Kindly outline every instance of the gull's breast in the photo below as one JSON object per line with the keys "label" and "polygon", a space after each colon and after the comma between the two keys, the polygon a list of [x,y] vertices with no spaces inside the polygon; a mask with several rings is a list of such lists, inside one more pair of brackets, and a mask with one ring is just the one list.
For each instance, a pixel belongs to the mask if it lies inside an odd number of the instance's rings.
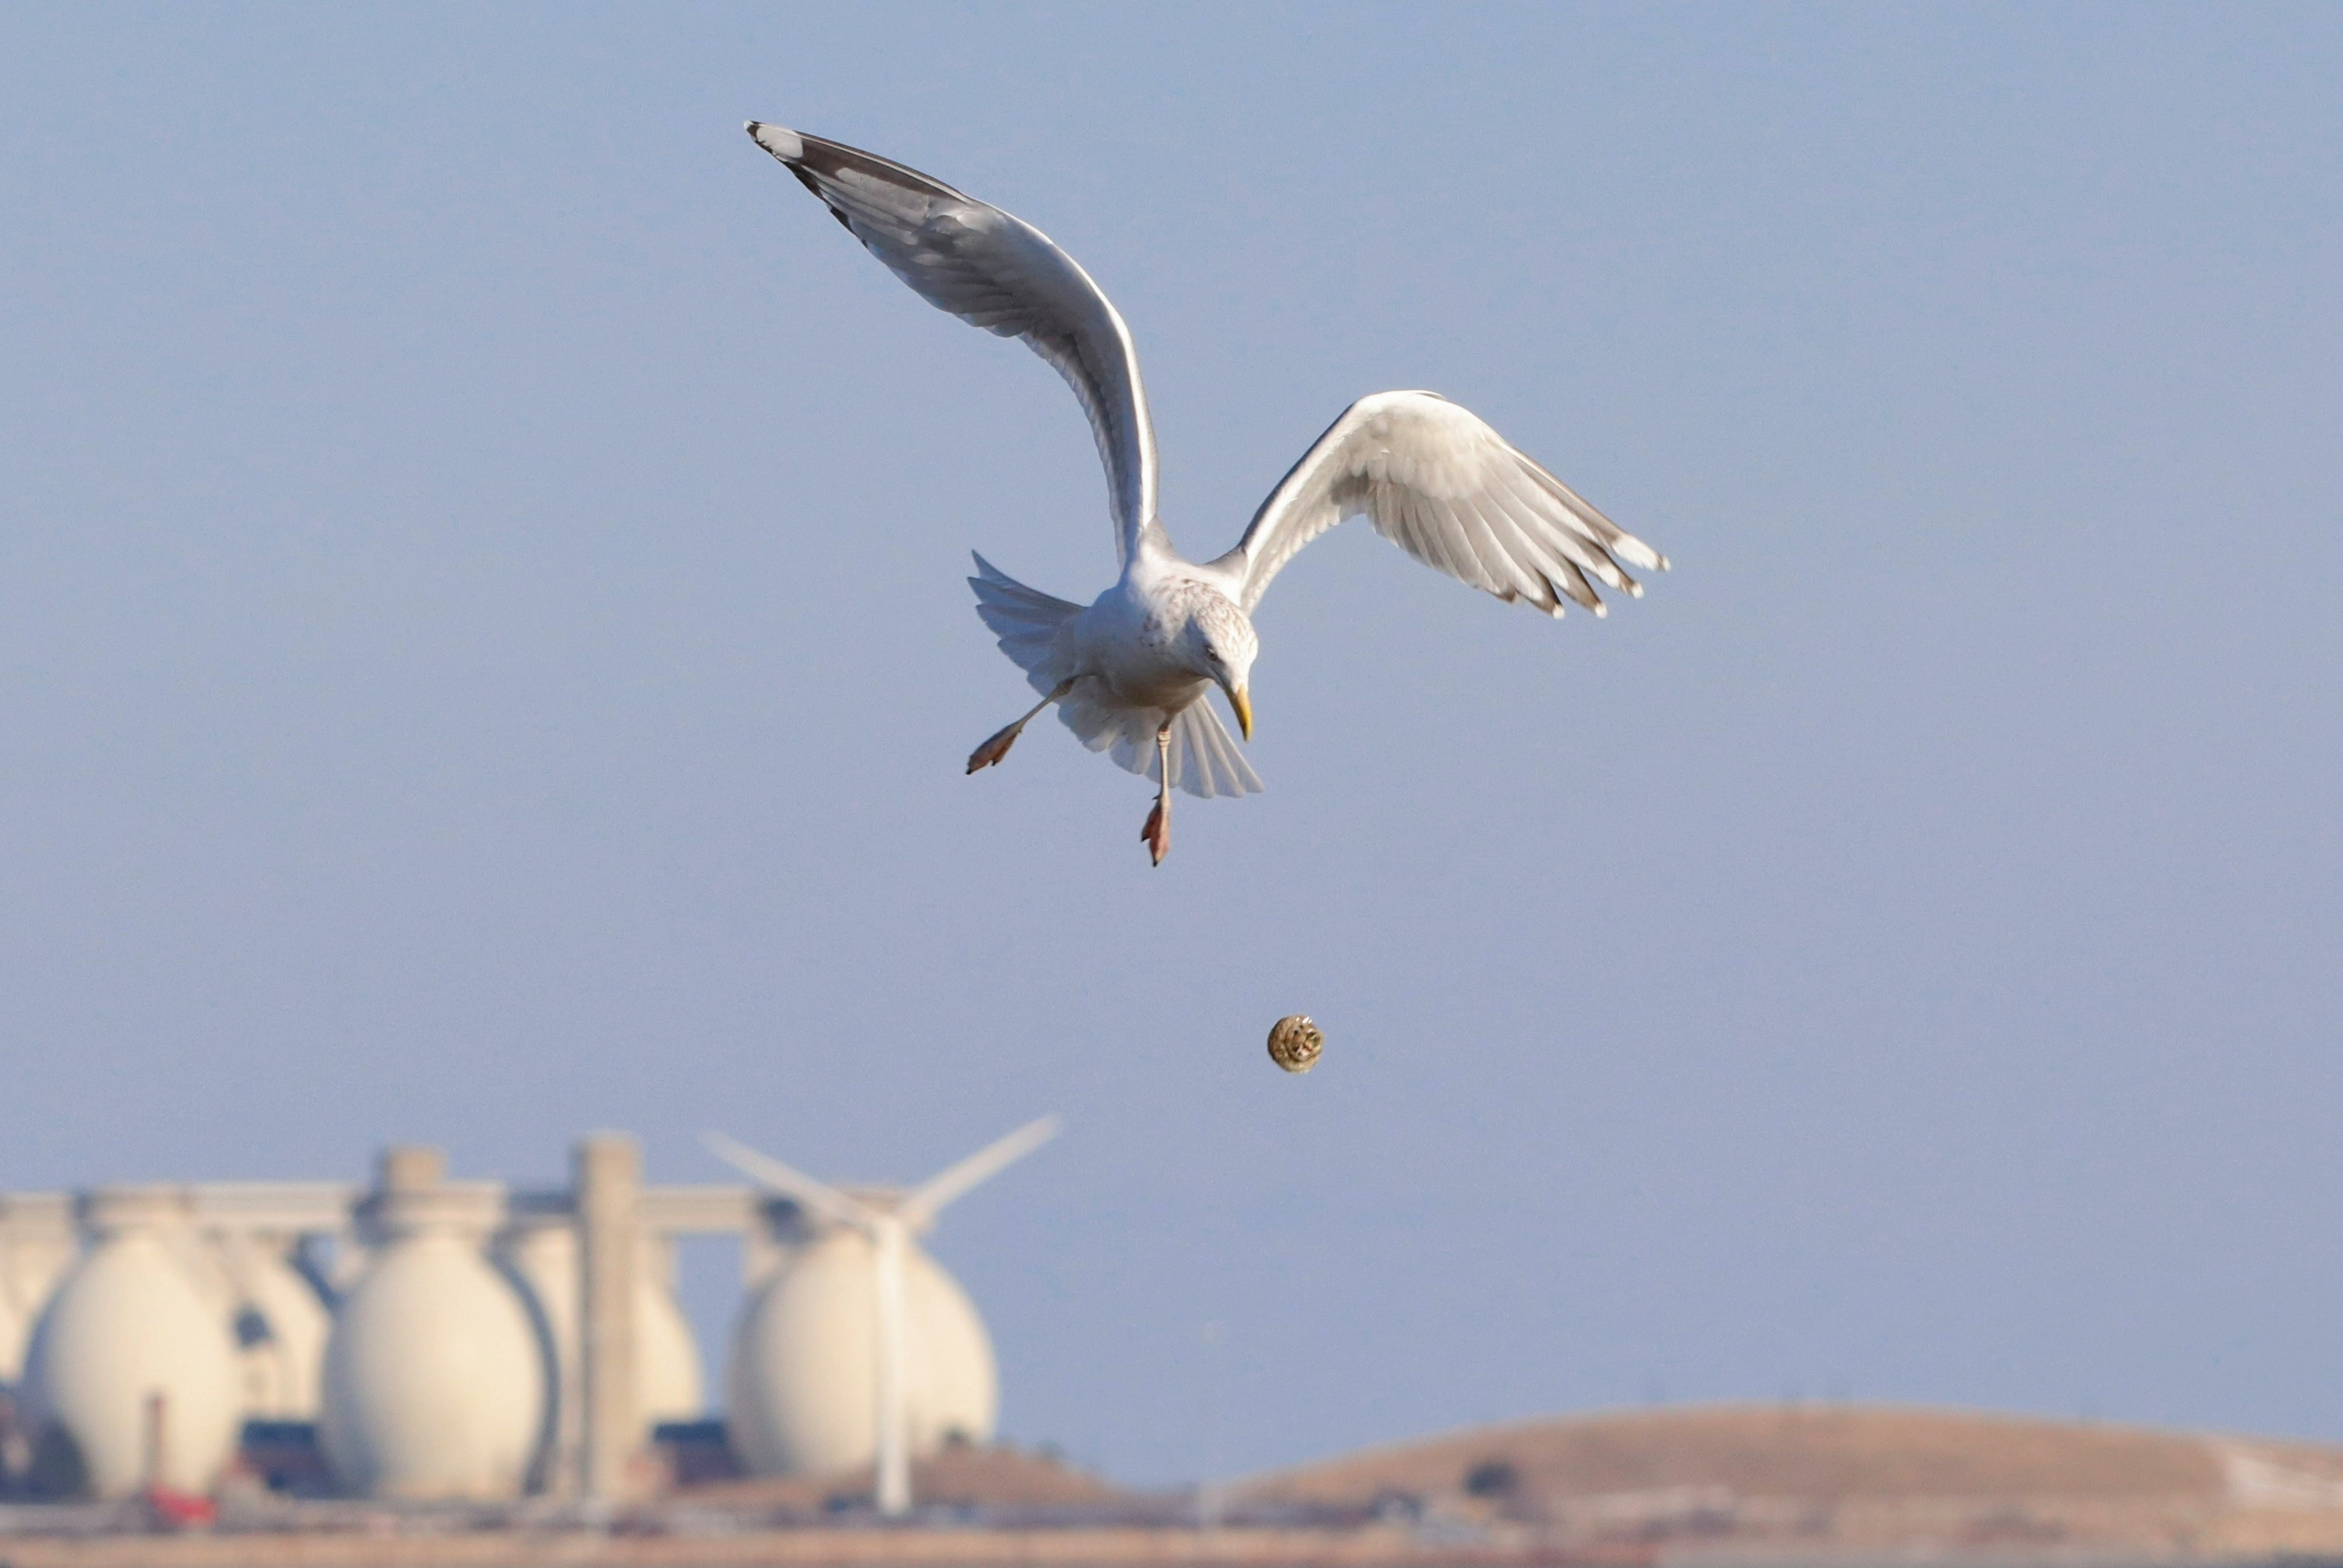
{"label": "gull's breast", "polygon": [[1083,613],[1078,632],[1081,669],[1103,683],[1116,702],[1130,707],[1179,711],[1203,695],[1212,682],[1187,663],[1180,625],[1161,612],[1163,607],[1126,592],[1111,590]]}
{"label": "gull's breast", "polygon": [[1142,635],[1118,639],[1105,650],[1098,672],[1119,700],[1133,707],[1151,707],[1176,712],[1199,698],[1210,686],[1161,642]]}

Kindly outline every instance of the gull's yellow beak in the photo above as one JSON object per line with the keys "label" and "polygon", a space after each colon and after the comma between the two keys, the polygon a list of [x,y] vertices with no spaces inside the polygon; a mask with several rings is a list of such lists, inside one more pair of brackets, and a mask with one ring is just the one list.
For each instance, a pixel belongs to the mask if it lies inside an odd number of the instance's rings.
{"label": "gull's yellow beak", "polygon": [[1232,706],[1238,719],[1243,738],[1249,742],[1252,737],[1253,722],[1248,686],[1239,685],[1229,689],[1228,693]]}

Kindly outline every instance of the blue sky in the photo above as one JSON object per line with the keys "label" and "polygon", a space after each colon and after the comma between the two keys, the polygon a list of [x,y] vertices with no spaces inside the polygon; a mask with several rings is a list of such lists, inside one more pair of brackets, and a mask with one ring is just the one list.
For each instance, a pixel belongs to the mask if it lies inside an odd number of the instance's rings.
{"label": "blue sky", "polygon": [[[372,10],[9,7],[0,22],[0,1186],[358,1174],[385,1141],[444,1142],[461,1173],[551,1181],[581,1130],[635,1130],[659,1180],[718,1179],[695,1134],[717,1125],[826,1175],[914,1178],[1045,1110],[1067,1136],[953,1211],[936,1241],[995,1332],[1010,1432],[1141,1483],[1271,1464],[1466,1422],[1647,1400],[1832,1395],[1978,1404],[2343,1438],[2339,1192],[2343,492],[2343,14],[2328,7],[794,8],[790,5]],[[1073,251],[1124,311],[1150,379],[1174,539],[1215,554],[1333,414],[1368,390],[1428,386],[1470,406],[1676,562],[1642,602],[1556,625],[1457,588],[1353,526],[1311,548],[1262,608],[1256,799],[1183,804],[1161,871],[1136,839],[1147,787],[1039,726],[1002,769],[963,779],[964,755],[1027,699],[970,609],[968,550],[1061,596],[1090,598],[1112,569],[1101,483],[1077,410],[1047,367],[903,291],[739,130],[753,116],[873,147],[1024,216]],[[1292,1010],[1328,1027],[1324,1064],[1299,1081],[1270,1068],[1262,1035]],[[712,1342],[729,1304],[724,1259],[694,1256],[689,1293]]]}

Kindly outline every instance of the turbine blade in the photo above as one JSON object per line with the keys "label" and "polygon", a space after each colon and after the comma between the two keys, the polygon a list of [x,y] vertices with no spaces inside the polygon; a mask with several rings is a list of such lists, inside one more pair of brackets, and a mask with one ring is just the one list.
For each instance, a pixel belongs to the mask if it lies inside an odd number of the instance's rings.
{"label": "turbine blade", "polygon": [[1059,1118],[1052,1114],[1035,1121],[940,1172],[910,1191],[897,1210],[915,1228],[930,1223],[943,1207],[1056,1136],[1062,1125]]}
{"label": "turbine blade", "polygon": [[709,1151],[763,1187],[793,1199],[833,1221],[869,1231],[877,1217],[871,1209],[847,1194],[719,1132],[709,1131],[702,1134],[702,1142]]}

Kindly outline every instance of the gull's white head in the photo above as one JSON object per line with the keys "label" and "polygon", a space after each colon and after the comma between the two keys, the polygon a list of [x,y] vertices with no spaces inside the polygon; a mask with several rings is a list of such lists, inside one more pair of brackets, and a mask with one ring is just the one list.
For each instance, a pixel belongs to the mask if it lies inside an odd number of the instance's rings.
{"label": "gull's white head", "polygon": [[1258,639],[1248,617],[1239,606],[1216,590],[1198,595],[1191,613],[1187,631],[1188,646],[1199,671],[1220,686],[1227,696],[1246,740],[1252,739],[1252,718],[1249,692],[1250,672],[1258,652]]}

